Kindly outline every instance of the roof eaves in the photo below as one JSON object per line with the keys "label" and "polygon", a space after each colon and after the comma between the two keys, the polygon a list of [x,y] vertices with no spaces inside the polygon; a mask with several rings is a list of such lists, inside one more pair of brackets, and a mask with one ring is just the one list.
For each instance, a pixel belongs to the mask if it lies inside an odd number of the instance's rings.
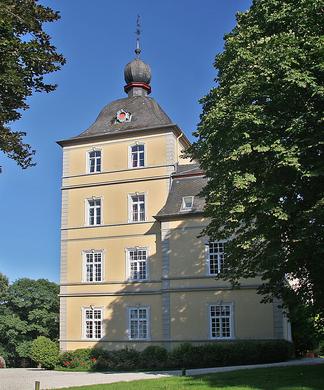
{"label": "roof eaves", "polygon": [[168,214],[162,214],[160,215],[158,214],[152,217],[159,221],[160,220],[167,220],[178,219],[182,219],[182,217],[187,218],[195,216],[204,215],[204,211],[197,211],[193,212],[180,213]]}
{"label": "roof eaves", "polygon": [[103,133],[94,135],[82,136],[78,136],[63,140],[56,141],[56,143],[62,147],[67,146],[84,143],[82,142],[86,141],[99,140],[105,140],[108,136],[108,138],[112,137],[117,137],[120,135],[126,135],[132,133],[147,131],[152,130],[156,130],[170,128],[175,129],[177,134],[183,134],[182,138],[183,138],[189,147],[191,144],[187,137],[177,125],[173,123],[168,124],[136,129],[132,129],[121,131],[117,131],[109,133]]}

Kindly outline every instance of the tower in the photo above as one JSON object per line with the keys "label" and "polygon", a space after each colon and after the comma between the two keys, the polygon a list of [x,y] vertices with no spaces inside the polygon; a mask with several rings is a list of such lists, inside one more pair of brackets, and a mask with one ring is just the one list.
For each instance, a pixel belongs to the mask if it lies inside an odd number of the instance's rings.
{"label": "tower", "polygon": [[207,181],[198,164],[182,158],[182,151],[191,145],[183,131],[168,116],[150,95],[151,71],[149,66],[139,58],[140,48],[137,44],[136,58],[127,64],[124,71],[127,97],[113,101],[104,107],[93,124],[78,136],[58,142],[63,150],[62,204],[61,241],[60,343],[62,351],[98,346],[109,349],[118,349],[126,346],[142,349],[151,344],[163,345],[169,348],[182,342],[194,342],[198,343],[250,338],[288,338],[288,328],[280,309],[270,304],[260,304],[256,291],[261,280],[244,280],[240,290],[235,290],[226,282],[214,279],[224,265],[226,242],[215,242],[199,235],[208,222],[203,213],[204,200],[198,195]]}

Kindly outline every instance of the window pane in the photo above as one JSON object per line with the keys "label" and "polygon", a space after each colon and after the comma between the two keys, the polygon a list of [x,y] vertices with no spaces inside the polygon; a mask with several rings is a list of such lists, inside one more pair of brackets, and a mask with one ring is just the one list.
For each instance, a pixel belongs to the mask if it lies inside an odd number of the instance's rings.
{"label": "window pane", "polygon": [[231,338],[231,309],[230,305],[216,305],[210,307],[211,330],[211,337],[216,338]]}
{"label": "window pane", "polygon": [[144,203],[141,203],[140,206],[140,221],[145,221],[145,207]]}
{"label": "window pane", "polygon": [[130,317],[130,338],[135,339],[146,339],[148,336],[147,308],[140,308],[138,309],[129,309]]}
{"label": "window pane", "polygon": [[102,337],[102,310],[100,309],[89,309],[85,310],[85,337],[91,339],[97,339]]}
{"label": "window pane", "polygon": [[131,250],[128,252],[129,262],[129,271],[130,279],[135,280],[143,280],[147,278],[147,251],[145,250]]}
{"label": "window pane", "polygon": [[215,274],[220,273],[224,266],[224,243],[222,242],[209,242],[208,247],[209,272],[211,274]]}

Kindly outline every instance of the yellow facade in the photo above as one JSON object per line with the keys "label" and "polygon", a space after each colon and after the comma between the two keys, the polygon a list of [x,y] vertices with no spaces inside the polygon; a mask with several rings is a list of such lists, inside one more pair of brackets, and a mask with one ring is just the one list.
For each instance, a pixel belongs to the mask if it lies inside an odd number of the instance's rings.
{"label": "yellow facade", "polygon": [[[140,96],[131,95],[126,99],[121,99],[121,107],[117,107],[119,101],[113,102],[114,117],[105,118],[108,107],[104,109],[88,133],[59,143],[63,150],[62,206],[61,239],[60,345],[62,350],[99,346],[110,349],[118,349],[126,346],[142,349],[151,344],[163,345],[169,349],[182,342],[201,343],[220,340],[290,338],[286,322],[276,304],[261,304],[256,290],[261,281],[257,279],[243,280],[240,289],[232,289],[229,283],[215,278],[210,272],[208,237],[200,237],[201,232],[208,222],[201,212],[196,214],[184,213],[177,207],[177,215],[158,218],[160,211],[172,198],[172,183],[196,175],[190,173],[190,161],[182,156],[182,152],[189,146],[189,141],[176,125],[164,123],[169,120],[157,105],[144,94],[145,84]],[[129,119],[129,127],[142,117],[148,118],[164,120],[162,125],[123,128],[125,116]],[[92,133],[96,127],[98,121],[101,127],[98,135]],[[134,108],[133,112],[122,111],[125,106]],[[114,131],[105,131],[108,122]],[[185,192],[181,196],[190,197],[195,194]],[[131,92],[136,94],[138,89],[137,83]],[[186,174],[181,174],[185,166],[189,167]],[[147,113],[141,111],[145,106]]]}

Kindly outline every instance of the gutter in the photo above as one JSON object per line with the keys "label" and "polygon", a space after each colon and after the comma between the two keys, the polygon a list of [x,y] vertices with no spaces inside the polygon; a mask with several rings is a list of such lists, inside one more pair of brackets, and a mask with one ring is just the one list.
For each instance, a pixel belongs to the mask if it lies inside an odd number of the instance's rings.
{"label": "gutter", "polygon": [[122,136],[132,134],[139,132],[156,131],[170,128],[169,129],[175,130],[175,133],[181,136],[184,140],[188,148],[191,144],[189,140],[181,129],[175,124],[171,123],[171,124],[148,127],[142,128],[117,131],[97,134],[95,135],[78,136],[65,140],[60,140],[56,142],[61,147],[85,143],[83,142],[88,141],[98,141],[105,140],[108,138],[119,138]]}

